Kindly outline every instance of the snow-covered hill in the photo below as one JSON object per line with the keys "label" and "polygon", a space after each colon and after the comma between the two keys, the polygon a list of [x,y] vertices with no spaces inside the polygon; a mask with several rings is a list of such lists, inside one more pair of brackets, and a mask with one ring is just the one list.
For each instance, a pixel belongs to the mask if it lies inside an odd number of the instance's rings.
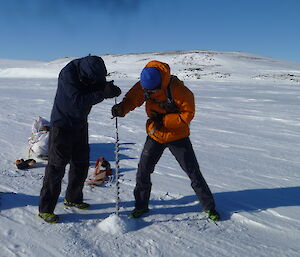
{"label": "snow-covered hill", "polygon": [[[179,76],[183,79],[192,80],[212,80],[225,81],[253,80],[280,81],[284,83],[300,83],[299,64],[260,56],[253,54],[238,52],[193,51],[189,52],[178,51],[176,52],[150,53],[138,54],[116,55],[106,55],[102,56],[110,69],[110,76],[116,78],[129,78],[138,79],[139,75],[139,71],[149,60],[157,59],[168,63],[172,65],[173,73]],[[0,60],[0,78],[56,78],[61,68],[74,58],[65,57],[48,62],[27,61],[7,60]]]}
{"label": "snow-covered hill", "polygon": [[[46,163],[39,161],[37,168],[26,171],[17,170],[14,164],[15,159],[28,157],[27,139],[30,135],[32,123],[37,116],[49,117],[56,88],[57,76],[61,68],[73,58],[63,58],[48,62],[7,60],[0,59],[0,185],[0,226],[0,256],[56,257],[75,256],[168,256],[172,257],[187,256],[251,256],[288,256],[295,257],[300,255],[300,174],[300,64],[239,52],[193,51],[187,52],[170,52],[102,56],[106,63],[111,78],[123,89],[122,97],[138,78],[141,70],[149,60],[159,60],[169,63],[173,74],[178,75],[194,93],[196,101],[196,115],[191,125],[191,138],[202,172],[213,192],[223,220],[217,224],[207,221],[190,186],[190,181],[167,149],[152,175],[153,187],[151,198],[151,212],[141,220],[127,221],[126,215],[133,207],[133,192],[136,169],[145,138],[145,114],[142,106],[118,121],[121,144],[121,210],[120,215],[129,225],[125,233],[112,227],[119,225],[112,219],[107,219],[115,210],[115,189],[114,184],[93,188],[86,186],[84,190],[85,200],[92,205],[91,210],[77,211],[64,207],[62,203],[67,182],[67,171],[62,186],[62,192],[56,211],[63,221],[58,224],[45,224],[37,216],[38,199]],[[115,121],[110,119],[110,109],[115,100],[107,100],[94,107],[89,117],[90,129],[91,163],[102,154],[114,165]],[[104,220],[108,222],[107,227],[117,234],[105,232],[97,225]]]}

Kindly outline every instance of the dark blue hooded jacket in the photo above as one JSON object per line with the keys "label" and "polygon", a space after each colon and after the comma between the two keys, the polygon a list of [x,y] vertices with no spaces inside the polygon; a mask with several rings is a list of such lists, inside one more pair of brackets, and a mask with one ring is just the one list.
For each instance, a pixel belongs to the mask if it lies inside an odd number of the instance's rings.
{"label": "dark blue hooded jacket", "polygon": [[87,124],[87,117],[91,110],[92,106],[104,100],[103,94],[103,90],[106,84],[106,79],[107,71],[104,62],[101,57],[93,56],[89,56],[82,58],[73,60],[62,69],[59,75],[58,82],[58,86],[54,102],[50,120],[51,126],[72,129],[79,129]]}

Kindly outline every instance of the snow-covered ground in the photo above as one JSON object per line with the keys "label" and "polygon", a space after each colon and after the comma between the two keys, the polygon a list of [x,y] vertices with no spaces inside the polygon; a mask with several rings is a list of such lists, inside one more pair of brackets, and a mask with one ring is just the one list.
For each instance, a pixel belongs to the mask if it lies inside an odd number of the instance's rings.
{"label": "snow-covered ground", "polygon": [[[194,93],[196,101],[196,114],[191,126],[191,138],[202,172],[215,196],[217,208],[222,216],[222,221],[216,224],[207,220],[190,186],[190,181],[167,149],[152,175],[153,187],[150,204],[151,212],[140,220],[128,220],[126,215],[134,206],[133,190],[137,165],[145,139],[145,115],[143,106],[119,120],[121,189],[120,219],[114,217],[116,192],[115,185],[110,183],[99,187],[84,187],[85,200],[91,204],[91,209],[82,211],[64,207],[62,203],[67,183],[67,171],[62,186],[62,192],[55,212],[61,217],[61,224],[46,224],[37,216],[39,196],[46,162],[38,161],[38,167],[27,171],[16,170],[14,160],[28,157],[27,139],[31,134],[32,122],[39,116],[49,119],[56,87],[58,71],[73,58],[65,58],[47,62],[0,60],[0,192],[0,226],[0,257],[30,257],[103,256],[166,256],[170,257],[193,256],[237,256],[264,256],[293,257],[300,256],[300,106],[300,63],[293,63],[240,52],[191,51],[103,56],[111,77],[123,90],[122,97],[138,78],[141,70],[147,62],[154,59],[169,63],[173,74],[178,75]],[[90,130],[91,164],[99,156],[105,156],[114,168],[115,120],[111,120],[110,109],[115,100],[107,100],[94,107],[89,117]]]}

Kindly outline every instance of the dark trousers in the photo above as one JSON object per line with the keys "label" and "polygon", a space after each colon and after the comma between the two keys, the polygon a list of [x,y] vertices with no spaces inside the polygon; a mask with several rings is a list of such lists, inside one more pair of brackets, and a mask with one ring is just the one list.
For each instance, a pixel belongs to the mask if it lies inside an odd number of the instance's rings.
{"label": "dark trousers", "polygon": [[211,192],[207,184],[200,171],[200,168],[197,160],[189,137],[163,144],[159,143],[148,136],[143,149],[138,167],[136,178],[136,186],[134,190],[135,201],[135,207],[139,209],[148,207],[152,184],[150,176],[153,171],[165,148],[168,148],[174,156],[182,168],[190,178],[192,187],[196,194],[204,210],[215,209],[215,203]]}
{"label": "dark trousers", "polygon": [[66,129],[55,127],[51,127],[49,137],[49,144],[48,163],[45,169],[45,174],[42,188],[40,194],[39,212],[53,213],[59,196],[61,191],[61,185],[65,172],[65,167],[69,162],[70,166],[68,180],[68,186],[66,192],[65,199],[70,202],[77,203],[81,203],[83,200],[83,194],[82,192],[84,184],[88,174],[89,162],[88,128],[87,124],[84,128],[76,130]]}

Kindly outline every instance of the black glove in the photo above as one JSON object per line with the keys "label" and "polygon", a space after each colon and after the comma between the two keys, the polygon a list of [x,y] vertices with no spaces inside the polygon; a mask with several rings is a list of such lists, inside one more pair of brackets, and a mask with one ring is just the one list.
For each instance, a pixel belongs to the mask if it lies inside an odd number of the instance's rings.
{"label": "black glove", "polygon": [[171,101],[173,102],[169,102],[161,103],[160,106],[161,107],[166,110],[167,113],[178,113],[179,111],[179,109],[175,102]]}
{"label": "black glove", "polygon": [[123,111],[121,105],[122,104],[115,104],[111,109],[111,113],[113,117],[124,117],[125,115],[124,116]]}
{"label": "black glove", "polygon": [[160,113],[157,112],[152,110],[150,116],[150,120],[154,121],[155,125],[155,126],[157,129],[161,129],[163,126],[163,120],[164,114]]}
{"label": "black glove", "polygon": [[103,97],[106,98],[113,98],[119,96],[121,93],[121,89],[113,84],[113,81],[110,81],[109,83],[108,81],[103,90]]}

